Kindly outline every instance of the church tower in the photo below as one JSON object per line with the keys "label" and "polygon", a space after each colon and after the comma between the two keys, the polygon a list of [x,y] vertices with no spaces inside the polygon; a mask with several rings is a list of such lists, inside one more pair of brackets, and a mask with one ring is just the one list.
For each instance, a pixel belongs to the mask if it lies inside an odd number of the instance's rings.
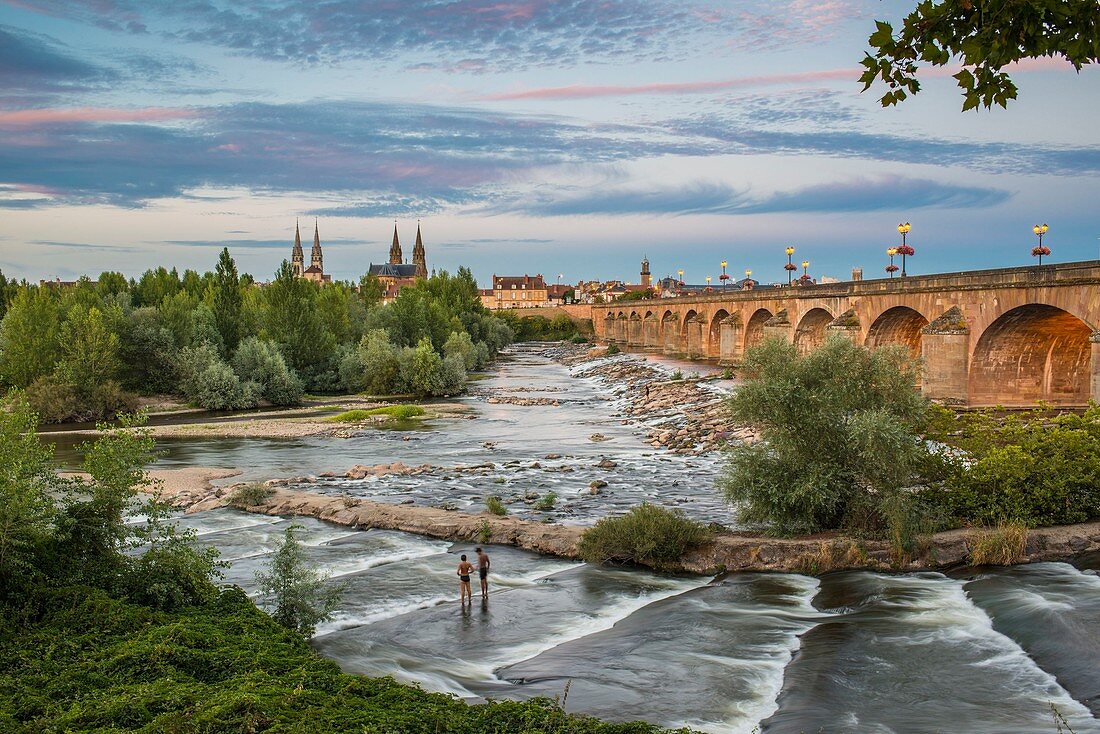
{"label": "church tower", "polygon": [[302,249],[301,240],[298,222],[296,221],[296,228],[291,261],[293,274],[297,277],[301,277],[304,272],[304,254]]}
{"label": "church tower", "polygon": [[641,263],[640,282],[641,285],[646,288],[650,288],[652,282],[651,278],[650,265],[648,258],[644,256]]}
{"label": "church tower", "polygon": [[395,220],[393,239],[390,250],[389,263],[396,265],[402,264],[402,253],[398,235],[397,224]]}
{"label": "church tower", "polygon": [[323,274],[323,259],[319,236],[318,224],[315,219],[315,231],[311,256],[311,266],[316,266]]}
{"label": "church tower", "polygon": [[415,278],[427,278],[428,276],[425,251],[422,239],[419,221],[418,222],[416,237],[413,255],[413,263],[415,267]]}

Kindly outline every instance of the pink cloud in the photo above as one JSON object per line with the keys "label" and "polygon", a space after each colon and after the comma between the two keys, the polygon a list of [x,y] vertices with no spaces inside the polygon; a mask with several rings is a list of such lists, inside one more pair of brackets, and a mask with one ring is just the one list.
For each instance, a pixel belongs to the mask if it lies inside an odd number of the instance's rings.
{"label": "pink cloud", "polygon": [[198,113],[195,109],[180,108],[148,107],[131,109],[99,108],[76,108],[62,109],[52,108],[9,111],[0,111],[0,127],[15,127],[69,123],[142,122],[174,120],[195,117]]}
{"label": "pink cloud", "polygon": [[[574,99],[661,94],[705,94],[740,88],[832,81],[846,81],[855,83],[864,69],[852,68],[741,77],[719,80],[684,82],[654,83],[639,85],[574,85],[505,92],[484,96],[481,100],[492,101],[535,99]],[[1007,74],[1038,71],[1068,71],[1074,69],[1065,59],[1044,57],[1023,60],[1004,66]],[[959,63],[946,66],[921,68],[919,74],[924,77],[947,77],[956,74],[962,67]]]}

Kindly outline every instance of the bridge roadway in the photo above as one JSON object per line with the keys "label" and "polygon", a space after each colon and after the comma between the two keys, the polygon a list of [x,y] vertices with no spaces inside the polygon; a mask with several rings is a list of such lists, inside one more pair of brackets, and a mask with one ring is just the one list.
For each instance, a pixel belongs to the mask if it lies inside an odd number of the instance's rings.
{"label": "bridge roadway", "polygon": [[803,352],[813,349],[830,334],[840,334],[871,347],[900,343],[922,360],[922,390],[927,396],[948,404],[975,406],[1026,406],[1041,401],[1064,406],[1079,406],[1100,398],[1100,260],[1072,263],[790,287],[763,287],[661,299],[594,305],[591,310],[597,335],[611,342],[692,358],[737,365],[747,348],[772,335],[788,340]]}

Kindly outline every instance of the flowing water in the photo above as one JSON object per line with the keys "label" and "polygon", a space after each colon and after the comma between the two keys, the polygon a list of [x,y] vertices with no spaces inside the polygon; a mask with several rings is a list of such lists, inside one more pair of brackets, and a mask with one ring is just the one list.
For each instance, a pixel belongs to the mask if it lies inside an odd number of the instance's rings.
{"label": "flowing water", "polygon": [[[493,563],[490,599],[463,609],[457,602],[456,555],[473,551],[470,543],[454,544],[397,532],[352,530],[309,519],[282,519],[220,509],[179,518],[231,563],[225,580],[255,592],[254,573],[265,565],[287,526],[296,522],[311,562],[346,588],[338,615],[319,629],[313,646],[351,672],[390,676],[470,699],[560,696],[568,685],[567,709],[617,720],[639,719],[713,732],[992,733],[1057,732],[1052,705],[1077,734],[1100,731],[1100,558],[1006,569],[896,575],[845,571],[817,579],[798,575],[737,574],[711,579],[592,567],[504,547],[488,546]],[[520,350],[466,400],[473,418],[441,422],[413,432],[367,430],[349,439],[166,441],[165,465],[239,466],[252,476],[305,475],[394,460],[437,467],[426,475],[301,481],[305,489],[477,511],[487,493],[502,496],[513,514],[585,524],[645,500],[682,508],[694,517],[736,525],[713,487],[720,470],[717,457],[672,457],[643,443],[638,426],[623,425],[617,402],[594,380],[578,379],[533,348]],[[488,403],[489,395],[550,398],[560,404],[528,406]],[[560,497],[553,511],[536,510],[527,498],[553,491]],[[586,490],[595,479],[609,483],[598,495]],[[610,440],[592,442],[594,432]]]}

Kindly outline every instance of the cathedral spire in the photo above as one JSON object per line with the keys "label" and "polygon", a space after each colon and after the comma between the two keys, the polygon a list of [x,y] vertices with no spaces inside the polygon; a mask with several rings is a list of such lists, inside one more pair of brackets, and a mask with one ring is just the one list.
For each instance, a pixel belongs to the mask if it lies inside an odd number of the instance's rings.
{"label": "cathedral spire", "polygon": [[389,263],[396,265],[402,264],[402,252],[398,234],[397,223],[395,219],[394,233],[390,251]]}
{"label": "cathedral spire", "polygon": [[419,219],[418,221],[416,237],[413,255],[413,263],[415,267],[415,278],[428,278],[426,263],[426,257],[421,232]]}
{"label": "cathedral spire", "polygon": [[293,271],[296,276],[301,276],[304,270],[304,254],[302,249],[299,223],[296,218],[295,236],[293,245],[291,262]]}
{"label": "cathedral spire", "polygon": [[323,259],[319,236],[319,230],[317,221],[315,218],[315,230],[312,250],[311,255],[311,266],[317,266],[323,273]]}

